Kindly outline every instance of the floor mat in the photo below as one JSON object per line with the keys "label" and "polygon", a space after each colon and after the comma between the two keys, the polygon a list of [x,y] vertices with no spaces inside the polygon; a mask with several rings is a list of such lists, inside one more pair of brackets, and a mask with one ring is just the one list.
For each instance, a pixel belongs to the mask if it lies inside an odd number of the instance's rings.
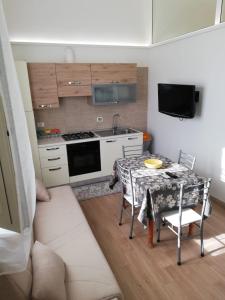
{"label": "floor mat", "polygon": [[98,182],[72,188],[76,196],[79,201],[88,199],[100,196],[102,196],[116,193],[121,192],[121,186],[119,182],[115,184],[114,188],[111,190],[109,187],[109,181],[105,181],[101,182]]}

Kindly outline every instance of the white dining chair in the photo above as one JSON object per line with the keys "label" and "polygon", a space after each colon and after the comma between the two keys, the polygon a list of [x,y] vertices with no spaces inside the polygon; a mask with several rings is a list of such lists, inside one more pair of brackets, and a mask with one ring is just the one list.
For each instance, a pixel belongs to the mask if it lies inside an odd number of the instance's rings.
{"label": "white dining chair", "polygon": [[123,151],[123,158],[128,158],[141,156],[143,153],[143,144],[139,144],[141,145],[132,145],[124,146],[122,147]]}
{"label": "white dining chair", "polygon": [[[211,182],[211,179],[208,179],[203,183],[195,185],[186,185],[182,184],[180,185],[179,202],[179,209],[165,212],[161,213],[158,219],[157,231],[158,233],[157,241],[160,242],[160,226],[161,220],[167,223],[169,228],[172,232],[176,234],[177,238],[177,264],[181,266],[181,243],[182,231],[183,227],[189,226],[191,223],[196,225],[201,229],[199,230],[201,245],[201,254],[202,258],[204,255],[203,234],[205,210],[207,204],[209,200],[209,190]],[[202,204],[201,215],[194,210],[185,206],[185,201],[189,197],[193,196],[198,197],[202,197]]]}
{"label": "white dining chair", "polygon": [[186,153],[181,150],[179,152],[178,163],[183,165],[189,169],[189,170],[193,170],[195,163],[196,160],[195,156]]}
{"label": "white dining chair", "polygon": [[120,227],[122,224],[123,212],[126,207],[126,203],[130,204],[131,206],[131,224],[129,238],[132,239],[133,237],[133,227],[134,223],[135,211],[136,209],[141,207],[141,203],[140,205],[136,200],[135,202],[135,194],[132,177],[132,170],[130,169],[128,170],[120,166],[118,167],[119,173],[119,177],[122,184],[122,202],[120,216],[119,223]]}

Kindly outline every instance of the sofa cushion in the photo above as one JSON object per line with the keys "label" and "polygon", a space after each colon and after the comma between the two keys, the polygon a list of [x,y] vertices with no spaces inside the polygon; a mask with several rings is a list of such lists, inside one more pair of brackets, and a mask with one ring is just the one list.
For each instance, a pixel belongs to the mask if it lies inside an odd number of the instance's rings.
{"label": "sofa cushion", "polygon": [[46,188],[43,182],[40,180],[36,178],[36,196],[37,200],[42,201],[50,201],[50,196],[47,189]]}
{"label": "sofa cushion", "polygon": [[50,189],[51,202],[41,202],[37,203],[37,207],[35,219],[34,233],[36,239],[45,244],[57,253],[64,260],[66,267],[66,279],[65,283],[67,291],[68,300],[72,300],[77,299],[81,300],[112,299],[116,296],[122,297],[120,289],[110,268],[96,240],[93,235],[79,204],[73,193],[72,189],[68,186],[64,186]]}
{"label": "sofa cushion", "polygon": [[56,253],[46,246],[36,241],[33,247],[32,252],[33,277],[32,298],[34,300],[66,300],[65,277],[65,266],[63,261]]}
{"label": "sofa cushion", "polygon": [[26,300],[30,299],[31,290],[32,284],[32,270],[31,259],[29,258],[28,264],[26,270],[22,272],[16,273],[9,275],[1,275],[0,278],[0,299],[3,300]]}

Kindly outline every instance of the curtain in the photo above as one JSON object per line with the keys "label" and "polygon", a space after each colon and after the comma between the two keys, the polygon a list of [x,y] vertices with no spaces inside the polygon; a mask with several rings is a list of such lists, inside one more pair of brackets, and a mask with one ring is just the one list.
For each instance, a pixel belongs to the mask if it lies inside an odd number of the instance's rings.
{"label": "curtain", "polygon": [[4,105],[4,109],[8,126],[10,130],[10,141],[15,173],[18,204],[21,228],[21,232],[17,233],[0,229],[0,274],[5,274],[19,272],[25,270],[28,261],[32,240],[32,224],[35,211],[36,199],[35,176],[32,158],[32,154],[29,139],[25,114],[18,81],[13,57],[8,35],[2,2],[0,1],[0,90],[5,100]]}

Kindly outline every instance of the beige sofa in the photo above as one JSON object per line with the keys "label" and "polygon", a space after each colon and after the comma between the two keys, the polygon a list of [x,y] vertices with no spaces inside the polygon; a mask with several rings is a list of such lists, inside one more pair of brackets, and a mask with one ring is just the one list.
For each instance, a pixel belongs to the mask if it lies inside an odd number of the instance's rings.
{"label": "beige sofa", "polygon": [[[51,196],[51,201],[47,202],[37,202],[37,206],[34,224],[34,238],[52,249],[62,258],[65,263],[66,269],[66,280],[65,282],[68,300],[72,300],[123,299],[122,294],[117,282],[97,242],[94,237],[78,202],[70,186],[63,186],[49,189]],[[24,273],[7,276],[0,276],[0,299],[15,300],[10,293],[14,288],[18,295],[16,299],[23,300],[28,299],[31,292],[32,272],[29,261],[28,269]],[[12,287],[6,289],[5,286]]]}

